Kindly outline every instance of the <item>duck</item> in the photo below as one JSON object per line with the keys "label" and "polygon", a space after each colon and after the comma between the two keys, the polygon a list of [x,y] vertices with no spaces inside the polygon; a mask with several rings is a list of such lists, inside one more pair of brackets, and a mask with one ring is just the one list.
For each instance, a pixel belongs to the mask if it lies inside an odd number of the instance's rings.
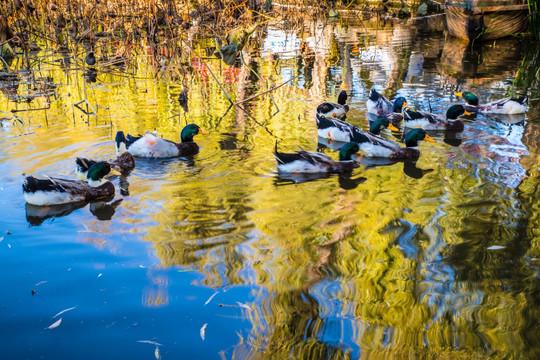
{"label": "duck", "polygon": [[[381,94],[377,92],[373,87],[370,91],[370,95],[368,99],[366,104],[368,113],[375,114],[381,116],[392,114],[397,114],[393,116],[398,118],[403,108],[409,109],[405,97],[399,97],[395,99],[393,104]],[[389,119],[391,122],[392,120],[390,117]]]}
{"label": "duck", "polygon": [[352,160],[351,156],[359,151],[359,145],[353,142],[349,142],[342,146],[339,152],[339,161],[335,161],[328,155],[316,152],[310,152],[301,148],[294,153],[279,153],[277,147],[277,141],[276,143],[274,154],[278,164],[278,172],[288,174],[292,173],[296,174],[301,173],[338,173],[351,172],[356,166],[356,161]]}
{"label": "duck", "polygon": [[335,118],[344,119],[349,109],[349,107],[346,103],[348,95],[346,91],[342,90],[339,95],[337,103],[328,101],[324,102],[317,107],[316,111],[318,116],[323,116],[327,118],[331,118],[331,117]]}
{"label": "duck", "polygon": [[406,146],[405,148],[401,146],[396,142],[373,135],[367,133],[368,139],[359,144],[361,150],[365,153],[366,157],[372,157],[387,158],[392,160],[409,159],[419,158],[420,152],[417,145],[420,140],[425,140],[431,142],[436,142],[422,129],[414,129],[405,134],[404,141]]}
{"label": "duck", "polygon": [[469,91],[463,92],[454,92],[455,95],[464,99],[468,105],[467,109],[476,112],[488,114],[504,114],[508,115],[517,114],[523,114],[529,109],[527,105],[527,97],[513,98],[509,97],[493,101],[486,104],[479,104],[479,100],[477,96]]}
{"label": "duck", "polygon": [[25,178],[22,185],[24,198],[27,203],[39,206],[64,204],[82,201],[89,201],[112,196],[115,194],[115,186],[109,181],[105,180],[105,176],[116,171],[111,168],[108,162],[102,161],[94,164],[88,169],[87,176],[87,182],[76,180],[46,177],[45,179],[40,179],[30,176]]}
{"label": "duck", "polygon": [[[393,141],[371,133],[366,133],[355,126],[339,119],[327,119],[323,117],[317,117],[317,123],[319,130],[318,135],[322,138],[329,138],[334,141],[349,142],[356,142],[367,157],[379,157],[393,159],[400,159],[415,158],[419,157],[420,151],[416,148],[418,140],[426,140],[431,142],[435,142],[423,129],[415,129],[409,132],[405,138],[406,148],[401,147],[399,144]],[[373,130],[377,131],[379,125],[374,126],[372,123]]]}
{"label": "duck", "polygon": [[[123,175],[127,175],[130,171],[134,169],[135,165],[135,161],[132,155],[126,150],[125,143],[122,147],[122,134],[117,134],[116,143],[117,159],[108,161],[109,165],[118,172]],[[91,159],[76,157],[76,170],[75,174],[79,180],[86,181],[88,169],[98,161],[96,161]]]}
{"label": "duck", "polygon": [[460,132],[464,130],[464,122],[457,118],[462,115],[472,115],[467,111],[466,111],[463,105],[453,105],[448,108],[445,117],[427,112],[423,111],[418,111],[406,110],[403,112],[404,120],[404,126],[410,128],[421,128],[425,130],[443,130]]}
{"label": "duck", "polygon": [[[318,136],[321,138],[339,142],[364,142],[366,136],[378,138],[378,136],[364,133],[365,132],[353,125],[342,120],[334,118],[328,119],[317,115]],[[395,131],[400,131],[385,118],[380,118],[372,124],[370,128],[371,133],[378,135],[383,128],[389,128]]]}
{"label": "duck", "polygon": [[135,157],[156,158],[168,158],[190,156],[199,153],[199,146],[193,141],[193,137],[198,134],[208,134],[208,132],[202,129],[197,124],[189,124],[182,129],[181,136],[181,143],[176,143],[157,136],[153,133],[148,132],[143,136],[136,137],[129,135],[125,136],[123,131],[117,131],[116,138],[117,148],[128,151]]}

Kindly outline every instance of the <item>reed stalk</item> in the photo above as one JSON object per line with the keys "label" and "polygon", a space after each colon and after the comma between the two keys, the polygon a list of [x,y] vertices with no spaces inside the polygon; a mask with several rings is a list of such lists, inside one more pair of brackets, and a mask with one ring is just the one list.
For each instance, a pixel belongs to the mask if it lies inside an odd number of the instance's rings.
{"label": "reed stalk", "polygon": [[529,11],[529,29],[532,36],[538,39],[540,38],[540,0],[527,0]]}

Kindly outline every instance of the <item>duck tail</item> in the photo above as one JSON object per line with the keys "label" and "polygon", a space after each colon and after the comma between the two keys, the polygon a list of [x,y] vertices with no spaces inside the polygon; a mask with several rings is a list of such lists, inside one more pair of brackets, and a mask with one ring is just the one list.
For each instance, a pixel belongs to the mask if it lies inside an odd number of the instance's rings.
{"label": "duck tail", "polygon": [[37,179],[32,176],[29,176],[25,178],[22,185],[23,191],[24,192],[28,193],[32,193],[38,190],[37,185]]}
{"label": "duck tail", "polygon": [[339,95],[338,98],[338,104],[342,105],[346,105],[347,98],[348,96],[346,91],[344,90],[342,90]]}
{"label": "duck tail", "polygon": [[375,102],[379,99],[381,95],[373,88],[371,88],[369,98],[370,100]]}
{"label": "duck tail", "polygon": [[511,99],[517,102],[522,105],[526,105],[527,104],[527,100],[528,100],[527,96],[522,96],[516,99],[512,98],[514,99]]}
{"label": "duck tail", "polygon": [[91,166],[97,162],[89,159],[76,157],[77,172],[78,171],[82,173],[87,172],[90,167]]}

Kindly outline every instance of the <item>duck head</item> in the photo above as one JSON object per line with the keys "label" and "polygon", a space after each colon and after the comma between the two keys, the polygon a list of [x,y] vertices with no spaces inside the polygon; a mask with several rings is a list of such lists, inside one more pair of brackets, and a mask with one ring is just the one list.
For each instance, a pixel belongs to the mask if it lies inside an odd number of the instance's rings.
{"label": "duck head", "polygon": [[198,125],[194,124],[189,124],[182,129],[181,136],[181,141],[184,142],[189,142],[193,141],[193,137],[198,134],[208,134],[208,132],[201,129]]}
{"label": "duck head", "polygon": [[397,113],[401,113],[403,109],[403,108],[408,109],[409,109],[409,106],[408,106],[405,98],[403,97],[399,97],[394,100],[393,111],[393,112]]}
{"label": "duck head", "polygon": [[339,155],[339,160],[342,161],[347,161],[352,160],[351,156],[353,155],[351,154],[357,153],[360,149],[358,144],[353,142],[349,142],[344,145],[340,148]]}
{"label": "duck head", "polygon": [[370,129],[370,133],[378,135],[383,129],[388,128],[393,131],[400,131],[395,126],[390,123],[388,119],[381,117],[375,121],[371,124]]}
{"label": "duck head", "polygon": [[478,106],[479,102],[479,100],[477,96],[470,92],[466,91],[464,92],[456,92],[455,95],[459,97],[462,97],[467,103],[468,104],[474,106]]}
{"label": "duck head", "polygon": [[102,161],[94,164],[88,169],[87,176],[88,184],[93,187],[97,187],[100,186],[106,182],[105,176],[109,174],[116,175],[121,175],[117,171],[113,170],[107,162]]}
{"label": "duck head", "polygon": [[414,129],[410,131],[405,135],[405,143],[406,147],[417,147],[418,145],[418,141],[423,140],[429,141],[434,143],[436,141],[428,135],[423,129]]}
{"label": "duck head", "polygon": [[455,120],[456,119],[460,116],[464,114],[465,115],[472,115],[461,105],[452,105],[447,111],[446,115],[447,119]]}

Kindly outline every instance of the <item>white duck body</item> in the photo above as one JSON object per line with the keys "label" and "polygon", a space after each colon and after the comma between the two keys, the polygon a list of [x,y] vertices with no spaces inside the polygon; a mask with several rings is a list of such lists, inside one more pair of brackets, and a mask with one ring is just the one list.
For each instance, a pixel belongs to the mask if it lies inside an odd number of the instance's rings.
{"label": "white duck body", "polygon": [[129,148],[129,152],[134,156],[140,157],[155,158],[163,158],[176,157],[178,156],[179,150],[176,144],[160,137],[158,137],[151,133],[146,133],[145,135],[131,144]]}
{"label": "white duck body", "polygon": [[[507,114],[505,115],[521,114],[525,113],[529,108],[525,103],[526,99],[513,99],[510,97],[498,100],[476,106],[469,106],[473,111],[477,111],[483,113],[490,114],[488,113],[497,114]],[[519,100],[523,101],[521,104]]]}

